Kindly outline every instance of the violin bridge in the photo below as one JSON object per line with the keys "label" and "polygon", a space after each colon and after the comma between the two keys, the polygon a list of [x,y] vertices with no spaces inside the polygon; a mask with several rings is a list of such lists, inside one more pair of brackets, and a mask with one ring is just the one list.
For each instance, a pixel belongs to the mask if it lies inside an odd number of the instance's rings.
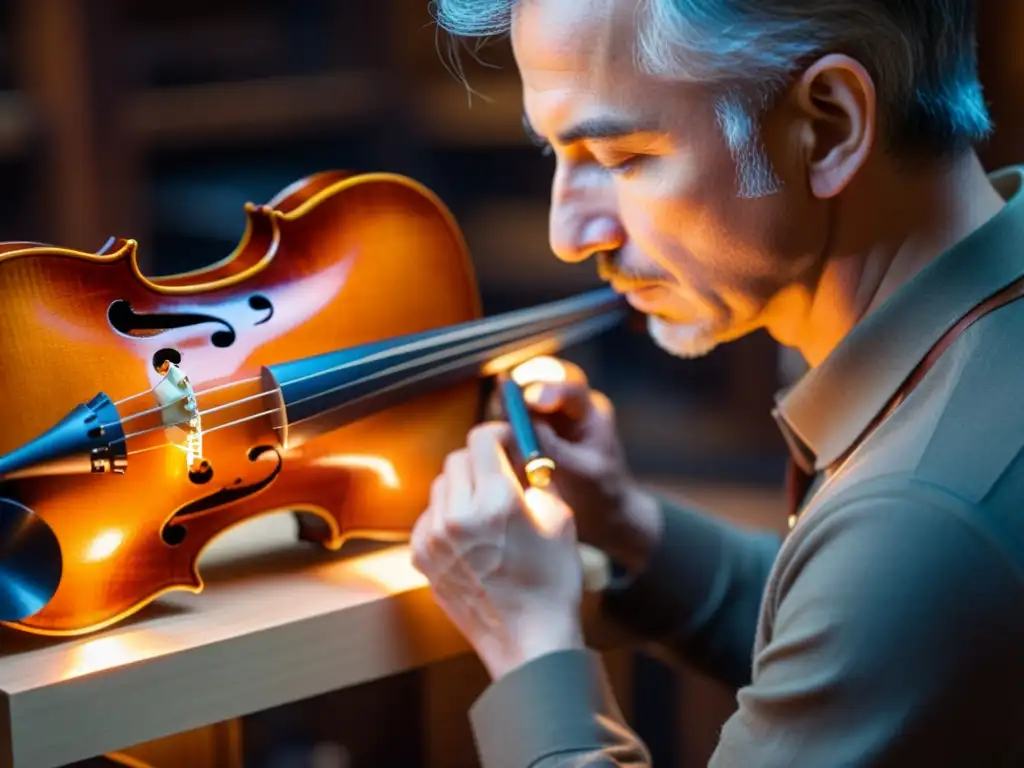
{"label": "violin bridge", "polygon": [[186,464],[189,472],[202,472],[207,469],[208,463],[203,456],[201,415],[198,406],[195,392],[185,372],[178,365],[166,360],[158,370],[164,377],[153,390],[161,409],[161,418],[169,434],[184,433],[183,447],[186,454]]}

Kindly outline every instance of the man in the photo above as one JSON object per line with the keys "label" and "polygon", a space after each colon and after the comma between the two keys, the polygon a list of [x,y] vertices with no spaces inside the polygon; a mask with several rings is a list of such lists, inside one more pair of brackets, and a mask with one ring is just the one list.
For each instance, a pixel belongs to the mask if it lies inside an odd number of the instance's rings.
{"label": "man", "polygon": [[558,412],[540,435],[559,467],[555,476],[564,522],[550,534],[533,525],[506,452],[506,426],[484,424],[448,459],[413,535],[414,563],[429,577],[436,599],[476,649],[494,680],[470,713],[482,761],[487,768],[648,765],[645,747],[621,720],[597,656],[586,649],[579,623],[581,580],[577,540],[602,548],[617,565],[617,578],[604,597],[608,615],[738,689],[736,712],[723,727],[713,766],[999,766],[1024,764],[1024,493],[1024,364],[1017,358],[1024,335],[1024,305],[1012,292],[983,303],[1024,276],[1024,175],[1014,168],[987,178],[972,147],[991,131],[975,70],[973,0],[527,0],[437,0],[438,21],[454,33],[477,35],[510,30],[528,126],[555,158],[550,237],[554,253],[568,262],[595,256],[603,276],[649,317],[651,335],[669,352],[692,357],[761,327],[803,355],[811,370],[778,399],[777,419],[809,486],[798,520],[785,539],[738,530],[706,515],[660,502],[631,478],[617,438],[611,406],[576,369],[527,389],[539,417]]}

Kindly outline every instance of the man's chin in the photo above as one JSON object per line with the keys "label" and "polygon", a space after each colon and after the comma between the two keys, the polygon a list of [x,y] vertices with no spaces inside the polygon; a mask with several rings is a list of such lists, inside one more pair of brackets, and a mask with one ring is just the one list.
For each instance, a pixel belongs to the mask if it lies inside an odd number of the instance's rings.
{"label": "man's chin", "polygon": [[677,357],[688,359],[703,357],[715,349],[720,343],[709,324],[703,323],[683,324],[675,323],[655,315],[647,315],[647,325],[649,334],[656,344],[665,351]]}

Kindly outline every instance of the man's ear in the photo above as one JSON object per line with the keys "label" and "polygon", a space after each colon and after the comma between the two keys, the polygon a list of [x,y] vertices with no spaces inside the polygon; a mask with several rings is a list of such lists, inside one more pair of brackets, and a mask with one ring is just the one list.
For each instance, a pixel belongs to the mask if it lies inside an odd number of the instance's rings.
{"label": "man's ear", "polygon": [[811,190],[818,198],[829,198],[839,194],[849,183],[868,159],[875,140],[877,111],[875,87],[872,78],[861,64],[851,57],[841,54],[829,54],[814,62],[802,75],[792,90],[797,106],[803,116],[800,138],[807,165]]}

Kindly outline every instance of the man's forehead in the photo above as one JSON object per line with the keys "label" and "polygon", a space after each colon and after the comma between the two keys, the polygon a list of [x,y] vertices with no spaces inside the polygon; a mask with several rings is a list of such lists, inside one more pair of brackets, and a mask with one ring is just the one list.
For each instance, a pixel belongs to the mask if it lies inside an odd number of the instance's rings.
{"label": "man's forehead", "polygon": [[575,74],[587,78],[597,75],[609,75],[622,67],[632,67],[637,0],[520,0],[514,12],[512,32],[512,43],[518,66],[524,77],[535,80],[545,79],[548,74],[558,77]]}

